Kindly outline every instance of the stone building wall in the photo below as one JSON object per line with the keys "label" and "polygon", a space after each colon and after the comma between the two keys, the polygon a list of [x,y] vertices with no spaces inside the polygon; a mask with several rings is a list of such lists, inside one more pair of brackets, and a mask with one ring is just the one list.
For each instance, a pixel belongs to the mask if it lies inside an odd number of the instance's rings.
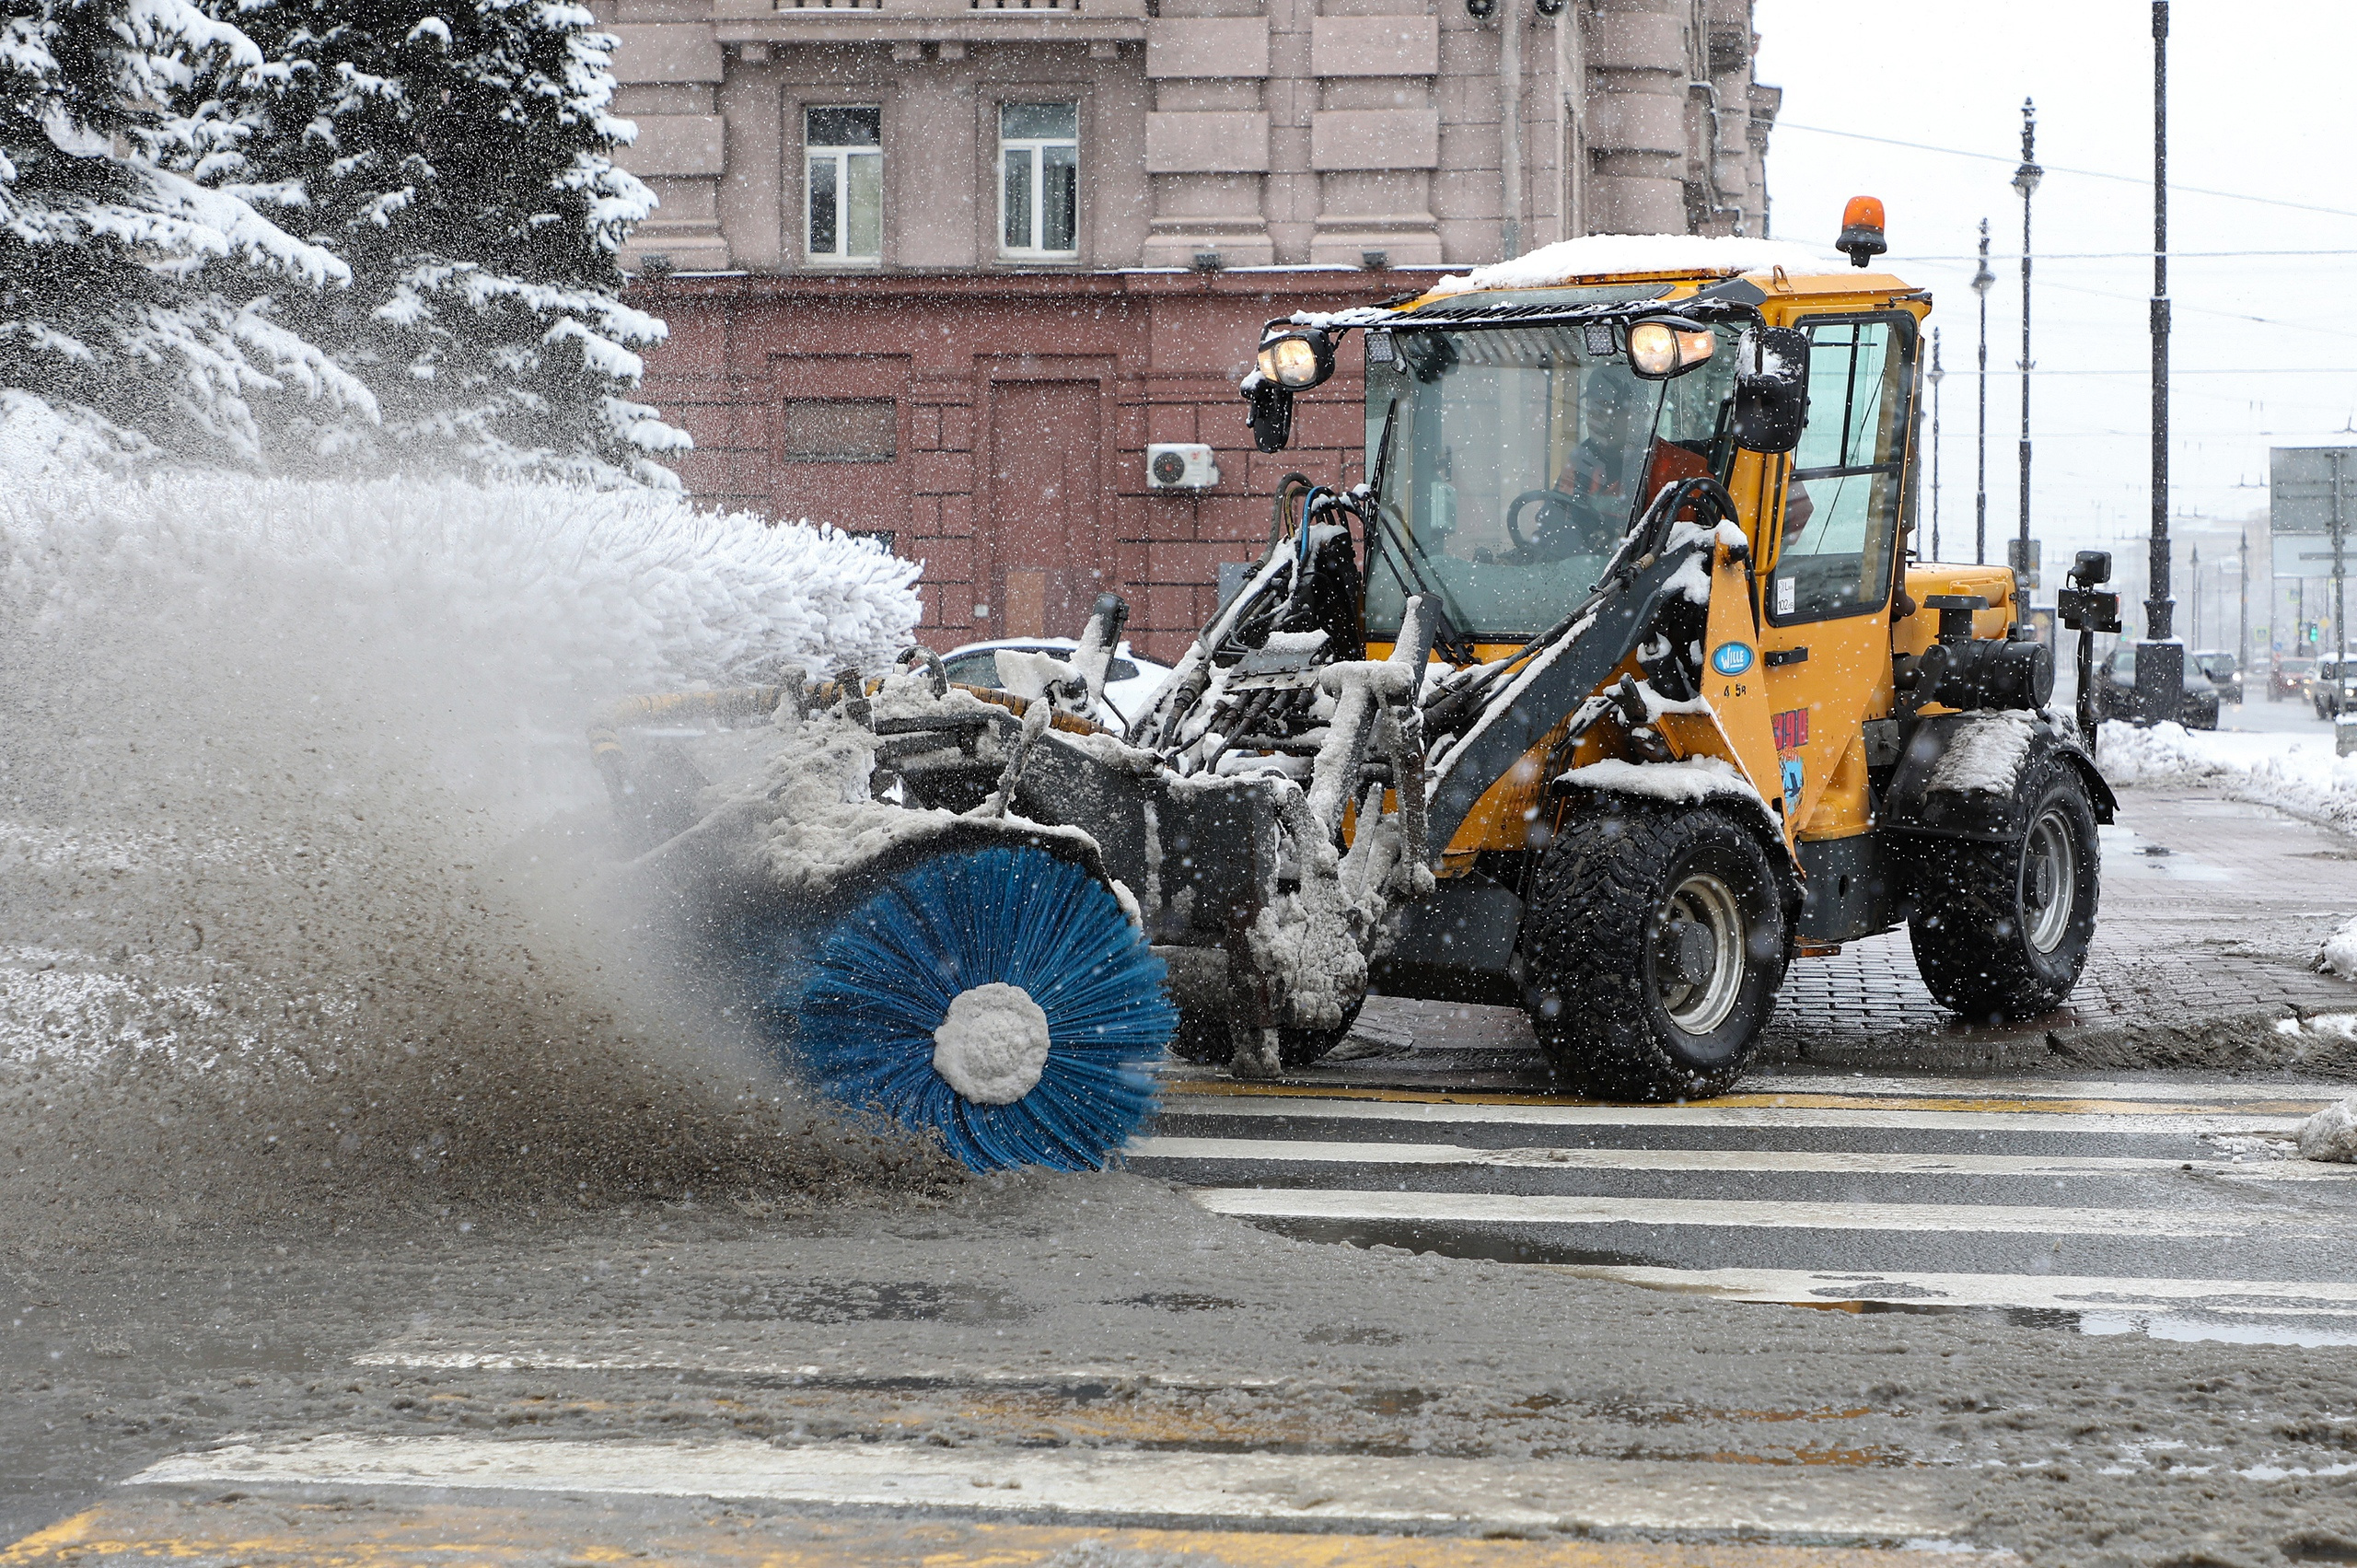
{"label": "stone building wall", "polygon": [[[663,206],[633,237],[639,300],[669,320],[671,343],[648,356],[647,395],[698,442],[678,468],[698,497],[784,518],[807,517],[879,535],[924,565],[925,639],[941,649],[975,637],[1074,633],[1092,595],[1110,586],[1132,599],[1132,639],[1149,656],[1175,656],[1213,609],[1220,565],[1254,559],[1269,536],[1271,495],[1288,470],[1342,484],[1360,478],[1363,414],[1355,339],[1333,381],[1301,401],[1295,447],[1272,458],[1253,451],[1236,389],[1267,318],[1413,296],[1435,274],[1584,232],[1764,232],[1762,159],[1777,95],[1751,82],[1750,0],[1568,0],[1550,17],[1524,0],[595,0],[619,37],[620,110],[641,132],[622,160],[655,188]],[[1061,254],[1005,254],[1001,135],[1005,105],[1068,105],[1076,174],[1073,232]],[[847,190],[880,171],[874,254],[855,259],[810,253],[812,180]],[[1202,492],[1149,488],[1144,447],[1164,441],[1211,444],[1221,479]],[[828,109],[873,110],[874,143],[842,150],[815,177],[805,136]]]}
{"label": "stone building wall", "polygon": [[[1530,0],[1477,0],[1485,17],[1453,0],[599,0],[600,16],[621,37],[620,111],[639,122],[640,140],[622,160],[654,185],[664,205],[633,246],[681,271],[931,270],[1293,265],[1464,265],[1583,232],[1764,232],[1762,156],[1777,95],[1751,82],[1750,0],[1568,0],[1550,17]],[[1080,234],[1066,257],[1004,259],[997,242],[997,107],[1037,100],[1078,106]],[[880,109],[885,222],[880,257],[851,263],[813,260],[803,242],[805,109],[831,103]]]}

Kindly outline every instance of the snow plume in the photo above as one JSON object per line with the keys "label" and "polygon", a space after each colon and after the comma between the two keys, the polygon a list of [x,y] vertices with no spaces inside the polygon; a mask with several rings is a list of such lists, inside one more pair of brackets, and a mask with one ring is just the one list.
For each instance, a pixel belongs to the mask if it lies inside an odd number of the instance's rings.
{"label": "snow plume", "polygon": [[744,1053],[723,1016],[662,982],[606,859],[605,808],[581,732],[600,706],[635,687],[726,681],[757,664],[875,662],[906,638],[916,608],[910,566],[841,534],[701,513],[662,497],[442,485],[312,486],[180,478],[137,482],[20,475],[0,494],[0,1144],[14,1196],[81,1232],[163,1212],[168,1221],[459,1202],[536,1207],[647,1195],[853,1192],[936,1180],[933,1156],[814,1108]]}
{"label": "snow plume", "polygon": [[2239,797],[2274,806],[2310,819],[2357,831],[2357,757],[2336,758],[2331,734],[2264,734],[2232,732],[2189,732],[2172,723],[2143,728],[2115,721],[2103,725],[2098,751],[2099,767],[2115,785],[2200,780]]}

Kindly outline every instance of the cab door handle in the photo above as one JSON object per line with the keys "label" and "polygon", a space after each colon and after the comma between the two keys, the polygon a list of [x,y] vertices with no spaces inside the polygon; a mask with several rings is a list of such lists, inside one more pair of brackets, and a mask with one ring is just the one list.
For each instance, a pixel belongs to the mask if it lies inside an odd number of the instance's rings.
{"label": "cab door handle", "polygon": [[1769,668],[1776,668],[1807,662],[1809,656],[1809,648],[1804,646],[1794,648],[1766,651],[1763,663]]}

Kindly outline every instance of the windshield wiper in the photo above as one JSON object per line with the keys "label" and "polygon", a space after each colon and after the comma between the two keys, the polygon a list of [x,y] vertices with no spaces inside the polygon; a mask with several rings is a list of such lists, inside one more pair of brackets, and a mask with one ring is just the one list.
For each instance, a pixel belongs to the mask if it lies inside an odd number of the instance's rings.
{"label": "windshield wiper", "polygon": [[1394,518],[1378,504],[1373,515],[1387,540],[1397,540],[1398,550],[1385,550],[1385,558],[1405,596],[1422,595],[1430,598],[1435,610],[1434,647],[1454,665],[1469,665],[1480,662],[1477,650],[1457,632],[1447,610],[1454,601],[1446,587],[1427,578],[1415,559],[1425,552],[1399,526]]}

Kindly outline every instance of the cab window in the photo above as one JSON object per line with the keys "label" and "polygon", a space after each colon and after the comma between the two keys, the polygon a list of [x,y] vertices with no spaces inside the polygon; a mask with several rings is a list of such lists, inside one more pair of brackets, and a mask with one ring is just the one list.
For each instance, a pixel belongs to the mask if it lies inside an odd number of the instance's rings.
{"label": "cab window", "polygon": [[1778,558],[1768,587],[1769,616],[1777,623],[1802,622],[1874,611],[1887,605],[1891,583],[1891,559],[1901,502],[1907,397],[1913,349],[1912,319],[1887,318],[1810,322],[1809,415],[1793,461]]}

